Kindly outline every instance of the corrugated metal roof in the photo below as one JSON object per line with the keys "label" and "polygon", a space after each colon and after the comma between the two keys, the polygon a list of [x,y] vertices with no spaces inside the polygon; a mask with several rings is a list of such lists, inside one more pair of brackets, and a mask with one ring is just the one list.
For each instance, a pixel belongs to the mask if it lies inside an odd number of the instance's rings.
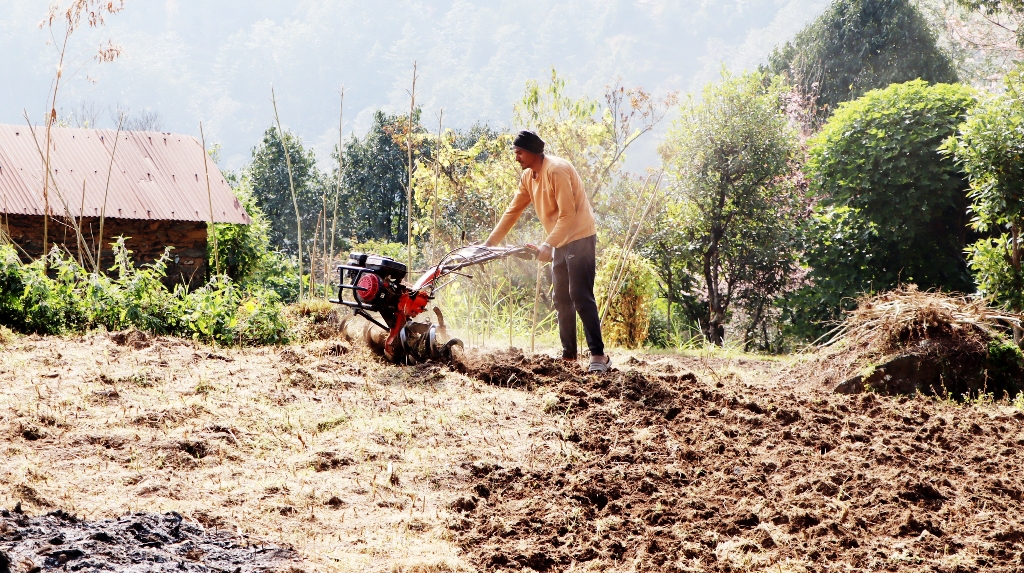
{"label": "corrugated metal roof", "polygon": [[[55,186],[51,184],[49,196],[50,212],[52,216],[99,216],[102,211],[114,138],[119,137],[107,194],[106,217],[157,220],[210,221],[210,198],[215,222],[249,224],[251,220],[217,167],[204,151],[198,138],[184,135],[158,132],[122,131],[119,136],[115,130],[53,128],[51,134],[51,173]],[[44,209],[43,194],[43,161],[40,154],[45,153],[45,127],[35,127],[35,138],[28,126],[0,125],[0,213],[42,215]],[[209,169],[209,197],[204,164],[204,160]]]}

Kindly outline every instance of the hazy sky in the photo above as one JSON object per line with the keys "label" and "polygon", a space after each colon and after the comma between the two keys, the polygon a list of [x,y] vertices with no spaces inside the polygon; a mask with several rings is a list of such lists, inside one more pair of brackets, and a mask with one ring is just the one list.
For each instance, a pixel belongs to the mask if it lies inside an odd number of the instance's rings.
{"label": "hazy sky", "polygon": [[[223,145],[221,167],[235,170],[244,164],[273,118],[269,97],[271,83],[276,89],[282,122],[315,148],[322,162],[337,139],[338,89],[346,85],[345,132],[365,133],[375,109],[407,110],[413,60],[419,61],[418,102],[422,104],[426,124],[436,122],[437,110],[443,106],[448,127],[467,127],[478,121],[506,127],[527,79],[548,77],[553,66],[572,79],[571,93],[600,97],[604,86],[620,76],[626,85],[641,85],[656,93],[693,91],[717,76],[723,62],[733,69],[757,66],[777,43],[789,38],[828,4],[825,0],[580,0],[539,2],[438,0],[379,2],[339,0],[128,0],[126,11],[109,18],[105,30],[85,30],[73,39],[73,54],[90,56],[102,41],[111,37],[124,48],[124,55],[113,64],[87,64],[61,94],[57,107],[68,111],[86,102],[109,110],[118,106],[159,112],[164,130],[198,135],[198,122],[202,120],[209,140]],[[23,123],[23,109],[40,122],[58,54],[45,30],[37,27],[49,4],[44,0],[0,0],[0,49],[4,81],[0,87],[0,123]],[[653,137],[632,154],[631,167],[655,161]],[[109,112],[104,111],[100,127],[112,127]]]}

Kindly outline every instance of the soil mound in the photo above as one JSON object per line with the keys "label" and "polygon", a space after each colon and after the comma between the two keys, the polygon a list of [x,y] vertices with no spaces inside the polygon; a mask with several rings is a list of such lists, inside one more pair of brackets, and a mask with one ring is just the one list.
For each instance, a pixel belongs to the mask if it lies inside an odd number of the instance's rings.
{"label": "soil mound", "polygon": [[857,307],[819,350],[809,365],[801,366],[815,384],[849,394],[871,391],[887,394],[927,394],[958,398],[990,393],[998,398],[1013,397],[1024,389],[1024,356],[1012,341],[1010,331],[1014,325],[1020,325],[1020,317],[987,308],[982,301],[908,288],[861,299]]}
{"label": "soil mound", "polygon": [[209,531],[197,524],[186,521],[176,513],[157,514],[137,513],[114,520],[84,521],[61,511],[56,511],[34,518],[15,512],[0,509],[0,573],[33,573],[46,570],[146,572],[253,572],[290,571],[297,562],[297,555],[289,548],[252,544],[245,538],[226,531]]}
{"label": "soil mound", "polygon": [[688,372],[662,372],[648,368],[595,376],[548,358],[530,359],[512,351],[496,355],[492,363],[480,356],[469,374],[503,385],[513,376],[522,386],[547,385],[559,402],[548,411],[560,420],[564,464],[539,470],[483,461],[473,464],[468,492],[451,506],[456,515],[450,524],[469,561],[486,571],[525,570],[554,571],[628,568],[637,571],[814,571],[837,570],[948,571],[1018,571],[1024,562],[1024,483],[1016,470],[1024,459],[1024,413],[990,412],[922,399],[880,397],[873,393],[851,396],[820,392],[802,396],[777,387],[750,387],[726,378],[705,381]]}
{"label": "soil mound", "polygon": [[487,354],[467,353],[455,368],[467,375],[489,384],[503,387],[533,389],[539,386],[544,386],[572,380],[585,372],[577,361],[566,361],[540,355],[528,357],[520,349],[510,349]]}

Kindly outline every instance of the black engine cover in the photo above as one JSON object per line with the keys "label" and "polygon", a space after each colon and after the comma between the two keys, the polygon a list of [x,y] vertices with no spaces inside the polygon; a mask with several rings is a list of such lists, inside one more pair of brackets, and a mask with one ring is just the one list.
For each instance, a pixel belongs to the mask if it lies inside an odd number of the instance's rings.
{"label": "black engine cover", "polygon": [[[407,266],[404,264],[392,258],[380,255],[352,252],[346,265],[351,266],[362,267],[383,278],[390,279],[397,282],[403,281],[407,274]],[[353,271],[348,272],[354,275]]]}

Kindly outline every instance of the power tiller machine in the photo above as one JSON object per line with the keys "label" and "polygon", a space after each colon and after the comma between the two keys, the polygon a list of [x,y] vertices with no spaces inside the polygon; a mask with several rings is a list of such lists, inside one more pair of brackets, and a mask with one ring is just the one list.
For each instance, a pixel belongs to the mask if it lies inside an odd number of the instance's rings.
{"label": "power tiller machine", "polygon": [[[439,324],[411,320],[424,312],[439,290],[450,284],[459,276],[472,277],[461,272],[465,268],[513,256],[527,260],[535,258],[537,251],[531,246],[492,247],[478,245],[464,247],[447,253],[436,266],[430,268],[410,287],[403,282],[407,274],[407,265],[386,256],[355,252],[351,253],[346,264],[337,266],[339,276],[338,297],[330,301],[350,307],[354,313],[387,332],[382,344],[385,357],[394,363],[409,364],[431,360],[452,361],[453,348],[462,346],[462,342],[455,338],[447,340],[443,315],[438,308],[434,308]],[[367,342],[373,345],[373,338],[367,330]]]}

